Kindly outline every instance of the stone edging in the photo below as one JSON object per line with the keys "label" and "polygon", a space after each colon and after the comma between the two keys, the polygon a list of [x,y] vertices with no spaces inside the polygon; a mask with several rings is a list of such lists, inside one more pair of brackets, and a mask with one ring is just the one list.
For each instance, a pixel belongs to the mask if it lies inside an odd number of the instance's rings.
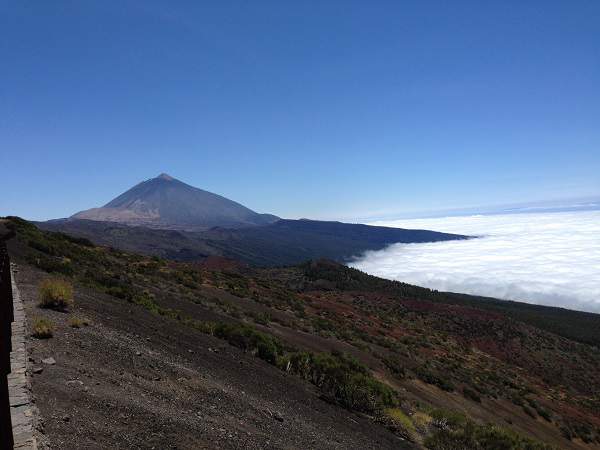
{"label": "stone edging", "polygon": [[14,449],[25,450],[37,450],[38,446],[34,426],[37,414],[37,410],[32,402],[31,386],[28,374],[28,360],[26,346],[27,327],[24,306],[14,277],[15,265],[11,263],[11,272],[14,313],[14,321],[12,325],[12,351],[10,356],[11,362],[11,372],[8,376],[9,396],[14,442]]}

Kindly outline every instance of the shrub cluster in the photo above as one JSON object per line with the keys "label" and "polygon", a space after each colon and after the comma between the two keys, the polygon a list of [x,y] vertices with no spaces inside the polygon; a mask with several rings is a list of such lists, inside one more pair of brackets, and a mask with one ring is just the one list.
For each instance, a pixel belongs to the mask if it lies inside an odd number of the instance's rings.
{"label": "shrub cluster", "polygon": [[70,282],[61,278],[48,278],[41,283],[39,288],[40,306],[44,308],[51,308],[53,309],[64,310],[73,304],[73,288]]}
{"label": "shrub cluster", "polygon": [[89,326],[90,322],[87,318],[84,318],[74,317],[69,320],[69,326],[73,328],[78,328],[85,327]]}
{"label": "shrub cluster", "polygon": [[465,397],[469,399],[479,403],[481,402],[481,398],[479,394],[479,393],[467,386],[463,388],[463,393]]}
{"label": "shrub cluster", "polygon": [[427,448],[436,450],[455,449],[473,449],[538,450],[551,450],[553,447],[522,436],[512,431],[490,424],[482,425],[476,424],[459,413],[442,410],[436,410],[431,414],[439,431],[426,438],[424,443]]}
{"label": "shrub cluster", "polygon": [[232,324],[218,323],[214,328],[213,335],[227,341],[231,344],[246,351],[248,351],[271,364],[275,365],[279,356],[284,354],[283,345],[274,337],[256,330],[252,326],[241,324]]}
{"label": "shrub cluster", "polygon": [[418,378],[425,382],[429,384],[435,385],[441,389],[445,391],[450,392],[454,391],[455,387],[452,381],[438,374],[428,367],[423,366],[416,369],[415,372]]}
{"label": "shrub cluster", "polygon": [[53,337],[53,326],[52,322],[48,319],[44,318],[37,318],[34,322],[32,335],[39,339],[47,339]]}
{"label": "shrub cluster", "polygon": [[391,429],[406,439],[414,442],[418,440],[418,433],[414,424],[410,417],[405,414],[400,408],[389,408],[384,411],[384,423]]}
{"label": "shrub cluster", "polygon": [[308,381],[320,389],[326,397],[351,410],[366,412],[374,412],[396,405],[396,394],[391,388],[373,378],[368,368],[350,356],[338,352],[324,353],[316,353],[294,350],[285,346],[275,337],[261,332],[245,324],[196,322],[192,325],[200,331],[211,334],[270,363],[287,372],[292,373]]}
{"label": "shrub cluster", "polygon": [[335,351],[330,353],[293,352],[287,359],[286,369],[300,376],[315,385],[328,397],[336,401],[348,409],[365,412],[375,412],[387,407],[396,406],[396,394],[391,388],[375,379],[367,368],[353,357]]}

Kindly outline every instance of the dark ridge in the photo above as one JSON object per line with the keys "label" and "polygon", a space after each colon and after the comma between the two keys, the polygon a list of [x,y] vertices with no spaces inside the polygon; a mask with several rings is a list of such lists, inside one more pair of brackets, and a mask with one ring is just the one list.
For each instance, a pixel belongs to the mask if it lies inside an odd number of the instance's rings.
{"label": "dark ridge", "polygon": [[54,231],[60,231],[89,239],[101,245],[108,245],[126,250],[186,261],[198,260],[210,256],[221,256],[257,266],[278,266],[298,264],[307,260],[324,257],[342,262],[346,262],[368,250],[378,250],[395,243],[430,242],[469,238],[465,236],[422,230],[411,230],[343,223],[306,220],[280,220],[275,223],[258,227],[230,228],[216,227],[200,232],[151,229],[146,227],[134,227],[116,223],[69,219],[37,223],[41,228]]}

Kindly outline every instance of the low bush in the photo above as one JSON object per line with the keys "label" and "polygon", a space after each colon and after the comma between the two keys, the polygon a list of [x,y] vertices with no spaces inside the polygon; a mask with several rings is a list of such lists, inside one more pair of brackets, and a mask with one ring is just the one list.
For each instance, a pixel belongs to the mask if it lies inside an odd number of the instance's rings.
{"label": "low bush", "polygon": [[455,387],[451,380],[445,378],[439,375],[427,367],[423,366],[424,367],[420,367],[415,371],[418,378],[425,382],[436,386],[445,391],[450,392],[454,391]]}
{"label": "low bush", "polygon": [[552,415],[549,411],[545,409],[536,401],[528,398],[526,399],[529,404],[538,414],[541,417],[545,420],[549,422],[552,422]]}
{"label": "low bush", "polygon": [[460,425],[452,426],[445,426],[427,438],[424,443],[426,448],[437,450],[456,449],[483,449],[522,450],[550,450],[552,447],[535,440],[524,437],[512,431],[493,425],[479,425],[469,420],[464,420]]}
{"label": "low bush", "polygon": [[72,276],[74,273],[73,265],[68,259],[55,257],[48,257],[43,255],[39,256],[28,255],[28,261],[37,267],[47,272],[61,274],[65,276]]}
{"label": "low bush", "polygon": [[463,389],[463,393],[465,397],[466,398],[476,402],[480,403],[481,401],[480,395],[474,390],[469,387],[464,387]]}
{"label": "low bush", "polygon": [[540,416],[541,417],[545,420],[549,422],[552,422],[552,413],[547,410],[540,407],[540,408],[536,410]]}
{"label": "low bush", "polygon": [[226,340],[232,345],[254,354],[260,358],[272,364],[276,364],[278,356],[283,355],[284,351],[282,344],[275,338],[269,335],[262,333],[247,325],[218,323],[214,328],[213,333],[216,337]]}
{"label": "low bush", "polygon": [[453,429],[460,428],[464,427],[468,420],[464,414],[454,411],[443,409],[434,409],[430,414],[433,424],[437,427],[441,429]]}
{"label": "low bush", "polygon": [[77,328],[86,327],[90,324],[89,320],[85,318],[74,317],[69,320],[69,326],[73,328]]}
{"label": "low bush", "polygon": [[81,237],[77,237],[66,234],[61,232],[56,232],[54,236],[68,242],[86,247],[95,247],[95,246],[89,239]]}
{"label": "low bush", "polygon": [[338,352],[326,353],[317,353],[298,351],[287,347],[278,339],[268,334],[261,332],[246,324],[204,322],[191,320],[186,322],[195,329],[227,341],[230,344],[250,353],[283,370],[297,375],[318,387],[326,397],[351,410],[366,412],[374,412],[396,405],[396,393],[389,387],[373,378],[368,368],[350,356]]}
{"label": "low bush", "polygon": [[397,359],[384,357],[382,361],[384,364],[395,377],[399,379],[403,379],[406,378],[406,371],[404,367]]}
{"label": "low bush", "polygon": [[42,282],[39,288],[40,306],[44,308],[49,308],[53,309],[64,310],[73,304],[73,288],[70,282],[61,278],[49,278]]}
{"label": "low bush", "polygon": [[534,410],[526,405],[523,405],[522,408],[525,413],[531,417],[534,418],[536,417],[536,414]]}
{"label": "low bush", "polygon": [[39,339],[47,339],[53,337],[53,324],[49,319],[45,318],[36,318],[33,324],[32,331],[33,336]]}
{"label": "low bush", "polygon": [[396,406],[396,393],[389,387],[373,378],[369,370],[355,359],[347,355],[336,352],[315,354],[308,352],[296,352],[289,357],[289,370],[314,384],[328,397],[336,401],[343,406],[349,409],[365,412],[375,412],[385,408]]}
{"label": "low bush", "polygon": [[429,427],[433,420],[433,419],[430,415],[425,413],[426,412],[418,411],[410,418],[417,429],[424,433]]}
{"label": "low bush", "polygon": [[[584,443],[588,444],[593,442],[595,439],[598,443],[598,434],[594,435],[593,427],[586,423],[579,423],[567,420],[566,422],[561,425],[560,430],[562,434],[566,439],[571,440],[577,438],[581,439]],[[595,432],[598,433],[599,429]]]}
{"label": "low bush", "polygon": [[266,313],[263,312],[259,313],[254,312],[250,312],[248,315],[253,319],[255,323],[266,326],[268,326],[271,321],[273,320],[271,316],[268,312]]}
{"label": "low bush", "polygon": [[389,408],[384,411],[384,416],[388,427],[405,438],[413,442],[418,439],[418,434],[415,426],[411,418],[404,413],[400,408]]}

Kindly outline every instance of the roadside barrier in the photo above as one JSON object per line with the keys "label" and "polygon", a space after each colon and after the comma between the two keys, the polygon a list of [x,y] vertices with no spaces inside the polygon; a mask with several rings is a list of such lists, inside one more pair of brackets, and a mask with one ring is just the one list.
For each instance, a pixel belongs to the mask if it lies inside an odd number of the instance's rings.
{"label": "roadside barrier", "polygon": [[14,319],[10,263],[5,243],[0,242],[0,448],[5,449],[12,449],[14,445],[12,429],[7,377],[11,370],[10,354],[12,349],[11,332],[11,324]]}

